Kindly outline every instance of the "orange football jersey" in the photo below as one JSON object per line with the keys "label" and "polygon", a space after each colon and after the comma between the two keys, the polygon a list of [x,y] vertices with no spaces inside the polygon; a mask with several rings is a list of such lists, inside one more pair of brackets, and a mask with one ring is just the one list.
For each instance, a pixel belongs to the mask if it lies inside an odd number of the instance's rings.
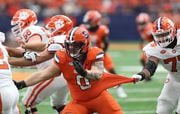
{"label": "orange football jersey", "polygon": [[[114,76],[108,76],[105,72],[103,76],[100,80],[90,80],[79,75],[75,70],[72,61],[73,63],[73,59],[70,57],[69,56],[65,50],[58,50],[55,57],[55,62],[58,66],[63,74],[65,79],[67,80],[68,87],[72,96],[73,100],[78,101],[87,101],[96,97],[103,91],[110,87],[117,85],[121,82],[127,83],[130,82],[134,82],[134,79],[130,78],[122,79],[122,78],[118,80],[119,76],[115,76],[115,78],[112,77]],[[85,60],[83,66],[86,69],[91,69],[92,64],[97,61],[103,61],[103,51],[100,49],[96,47],[90,47],[88,50],[88,52]]]}
{"label": "orange football jersey", "polygon": [[[108,35],[109,35],[109,31],[108,27],[104,25],[100,25],[96,31],[92,31],[88,30],[89,34],[90,34],[91,46],[96,46],[102,49],[103,47],[102,48],[104,38]],[[86,28],[87,29],[84,25],[81,25],[81,26]]]}
{"label": "orange football jersey", "polygon": [[148,24],[143,31],[139,31],[140,34],[142,39],[148,42],[154,41],[153,40],[152,32],[153,28],[153,27],[152,23],[148,23]]}

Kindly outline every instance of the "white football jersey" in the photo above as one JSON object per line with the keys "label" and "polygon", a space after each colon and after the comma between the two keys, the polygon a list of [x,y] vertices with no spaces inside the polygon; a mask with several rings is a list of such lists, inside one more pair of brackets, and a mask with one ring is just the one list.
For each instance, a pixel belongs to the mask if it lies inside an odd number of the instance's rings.
{"label": "white football jersey", "polygon": [[0,43],[0,87],[5,86],[12,84],[12,72],[10,66],[8,62],[8,54],[4,46]]}
{"label": "white football jersey", "polygon": [[26,41],[24,42],[28,42],[28,40],[29,40],[31,36],[35,35],[39,35],[41,37],[41,41],[47,43],[48,41],[48,36],[46,30],[42,27],[35,25],[29,25],[31,26],[27,27],[24,29],[23,30],[21,34],[21,37]]}
{"label": "white football jersey", "polygon": [[176,80],[180,81],[180,30],[178,30],[177,33],[177,44],[175,48],[174,49],[168,48],[162,48],[154,43],[155,42],[152,42],[146,45],[143,49],[143,52],[144,50],[147,56],[152,56],[156,57],[161,61],[159,61],[166,70],[173,76],[175,77],[173,78],[179,78]]}
{"label": "white football jersey", "polygon": [[[51,53],[55,53],[56,51],[64,48],[64,43],[66,36],[67,35],[57,35],[59,36],[55,36],[51,38],[50,38],[47,44],[47,48],[46,46],[48,52]],[[53,59],[51,59],[49,60],[44,62],[37,65],[36,65],[38,69],[43,69],[47,67],[51,64],[52,64]]]}

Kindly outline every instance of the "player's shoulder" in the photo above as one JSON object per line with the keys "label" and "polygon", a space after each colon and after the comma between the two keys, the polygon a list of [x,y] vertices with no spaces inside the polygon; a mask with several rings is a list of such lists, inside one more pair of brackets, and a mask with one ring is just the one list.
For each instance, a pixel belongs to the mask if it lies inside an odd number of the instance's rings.
{"label": "player's shoulder", "polygon": [[158,48],[157,44],[153,41],[149,43],[142,49],[145,51],[149,50],[150,49],[154,49]]}
{"label": "player's shoulder", "polygon": [[57,35],[59,36],[55,36],[49,39],[47,47],[48,52],[56,52],[58,50],[62,50],[60,49],[64,48],[64,43],[66,36],[67,35]]}
{"label": "player's shoulder", "polygon": [[160,59],[165,59],[173,57],[178,55],[179,54],[178,49],[177,47],[177,49],[163,48],[157,45],[153,42],[152,42],[148,44],[143,48],[143,50],[147,56],[152,56],[156,57]]}
{"label": "player's shoulder", "polygon": [[46,35],[47,34],[44,28],[39,26],[34,25],[30,25],[32,26],[27,27],[24,29],[23,29],[22,33],[22,37],[25,39],[27,39],[32,36],[36,35],[43,36],[41,35]]}
{"label": "player's shoulder", "polygon": [[160,58],[161,54],[161,50],[163,50],[158,46],[157,45],[153,40],[152,42],[148,43],[143,49],[143,50],[146,54],[148,56],[154,56],[158,58]]}
{"label": "player's shoulder", "polygon": [[109,28],[105,25],[100,25],[99,27],[99,31],[103,32],[107,34],[109,33]]}
{"label": "player's shoulder", "polygon": [[56,43],[60,43],[64,44],[65,38],[66,40],[66,35],[59,35],[55,36],[49,39],[52,40]]}
{"label": "player's shoulder", "polygon": [[87,56],[89,60],[95,60],[102,59],[104,57],[104,53],[103,50],[97,47],[90,47],[88,50]]}
{"label": "player's shoulder", "polygon": [[35,25],[31,25],[27,27],[22,31],[28,31],[26,30],[37,33],[40,32],[45,32],[45,29],[43,27]]}
{"label": "player's shoulder", "polygon": [[67,53],[65,49],[60,50],[56,51],[54,58],[57,63],[65,63],[65,62],[67,58]]}

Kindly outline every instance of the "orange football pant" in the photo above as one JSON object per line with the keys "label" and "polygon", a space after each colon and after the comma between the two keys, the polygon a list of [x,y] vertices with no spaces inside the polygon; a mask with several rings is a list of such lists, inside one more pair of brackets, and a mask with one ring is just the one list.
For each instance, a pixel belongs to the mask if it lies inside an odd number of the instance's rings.
{"label": "orange football pant", "polygon": [[92,114],[92,112],[98,112],[98,114],[123,114],[123,113],[120,106],[119,105],[115,100],[110,94],[109,92],[105,91],[103,91],[100,95],[95,98],[88,101],[77,101],[73,100],[67,104],[63,111],[60,113],[65,114]]}

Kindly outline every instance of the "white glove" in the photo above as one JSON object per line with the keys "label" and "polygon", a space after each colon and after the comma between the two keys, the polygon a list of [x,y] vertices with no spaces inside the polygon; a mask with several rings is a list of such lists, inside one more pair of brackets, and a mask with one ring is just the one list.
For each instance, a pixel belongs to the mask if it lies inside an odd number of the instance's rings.
{"label": "white glove", "polygon": [[36,60],[37,55],[38,57],[38,53],[36,52],[30,51],[28,51],[24,53],[24,58],[28,60],[32,60],[32,62],[35,62]]}
{"label": "white glove", "polygon": [[136,82],[141,81],[143,80],[143,76],[138,74],[135,74],[131,77],[134,78],[135,78]]}

